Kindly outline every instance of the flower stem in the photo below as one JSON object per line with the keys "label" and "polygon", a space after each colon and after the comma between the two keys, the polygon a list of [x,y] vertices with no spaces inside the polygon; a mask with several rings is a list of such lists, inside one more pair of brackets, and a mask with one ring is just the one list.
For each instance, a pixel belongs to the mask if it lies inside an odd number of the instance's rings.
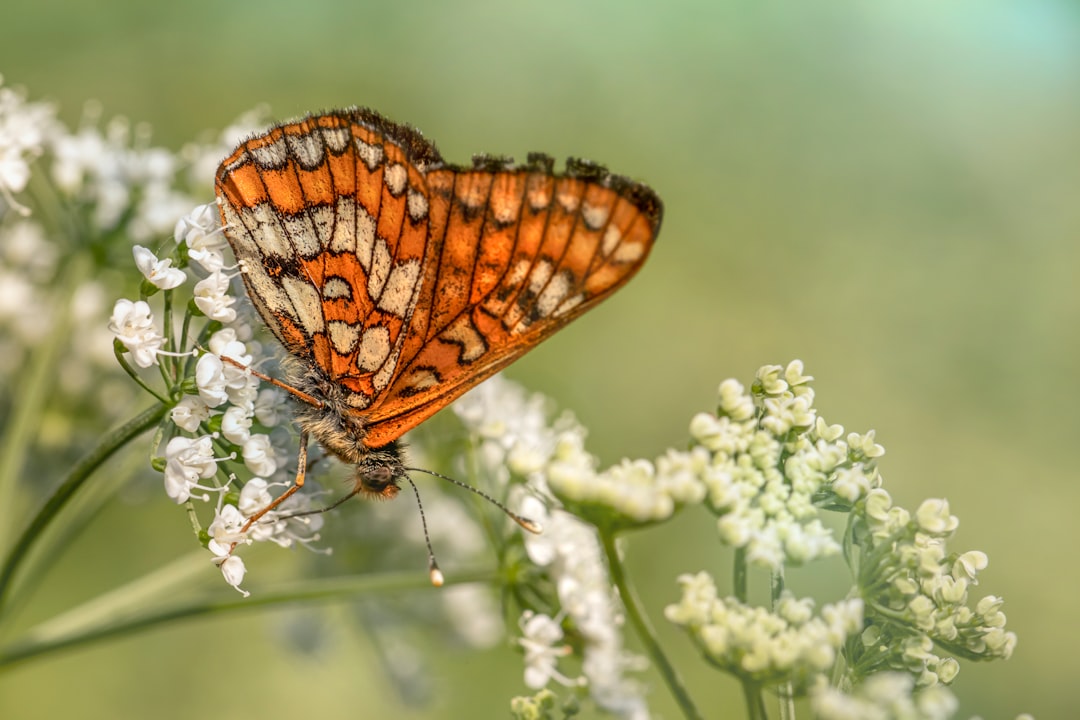
{"label": "flower stem", "polygon": [[665,654],[654,629],[643,611],[641,602],[626,576],[615,538],[612,534],[600,530],[600,536],[613,582],[618,590],[629,619],[653,663],[660,673],[685,717],[699,720],[703,717],[695,705],[678,673]]}
{"label": "flower stem", "polygon": [[[744,604],[748,602],[749,566],[745,547],[737,547],[734,554],[733,567],[733,592],[737,600]],[[747,717],[753,720],[763,720],[767,718],[761,687],[748,678],[740,675],[739,679],[742,687],[747,709]]]}
{"label": "flower stem", "polygon": [[739,602],[745,604],[748,599],[748,565],[746,557],[746,551],[744,547],[737,547],[735,551],[733,565],[733,591],[734,595]]}
{"label": "flower stem", "polygon": [[122,349],[114,344],[114,354],[119,364],[132,380],[142,388],[161,402],[165,404],[169,402],[167,398],[160,394],[138,376],[137,372],[133,369],[123,356],[124,352]]}
{"label": "flower stem", "polygon": [[159,422],[168,409],[165,405],[158,404],[153,406],[103,438],[101,442],[73,466],[71,470],[18,538],[0,570],[0,609],[2,609],[17,570],[40,535],[96,469],[127,443]]}
{"label": "flower stem", "polygon": [[[427,576],[413,570],[300,581],[265,590],[250,598],[220,599],[207,597],[154,604],[147,600],[164,595],[168,590],[191,580],[193,573],[211,569],[207,553],[199,551],[182,557],[158,571],[92,600],[60,616],[34,627],[20,639],[0,650],[0,669],[6,669],[19,663],[63,650],[121,636],[187,619],[300,603],[340,600],[363,594],[431,588]],[[447,585],[474,583],[495,583],[499,577],[496,571],[484,568],[456,571],[447,578]]]}
{"label": "flower stem", "polygon": [[[795,719],[794,691],[792,683],[789,679],[777,688],[781,720],[791,720]],[[771,604],[773,612],[777,611],[779,603],[786,586],[784,567],[782,565],[778,568],[773,570],[770,578]]]}
{"label": "flower stem", "polygon": [[764,704],[760,687],[756,684],[748,680],[742,679],[741,683],[747,707],[747,717],[751,720],[767,720],[767,713]]}

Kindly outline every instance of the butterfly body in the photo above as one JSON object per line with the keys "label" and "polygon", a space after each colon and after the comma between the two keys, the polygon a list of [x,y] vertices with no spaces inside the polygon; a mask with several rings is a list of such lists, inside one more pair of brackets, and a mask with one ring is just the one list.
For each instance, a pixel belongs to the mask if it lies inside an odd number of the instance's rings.
{"label": "butterfly body", "polygon": [[510,363],[625,283],[644,263],[660,226],[663,205],[651,189],[586,161],[569,160],[565,172],[556,174],[551,157],[533,153],[522,166],[496,156],[477,156],[470,167],[445,164],[434,145],[411,127],[391,122],[372,110],[356,109],[319,114],[273,128],[242,143],[218,168],[216,186],[227,238],[237,258],[248,294],[266,325],[289,352],[283,385],[302,401],[297,417],[305,445],[308,434],[339,459],[357,466],[357,490],[392,498],[405,471],[398,443],[399,437],[471,388]]}
{"label": "butterfly body", "polygon": [[285,384],[318,401],[318,405],[306,402],[300,403],[295,419],[303,434],[312,437],[329,453],[335,456],[345,464],[355,466],[354,490],[369,497],[392,499],[400,491],[397,481],[405,472],[401,449],[397,441],[380,448],[372,448],[364,442],[367,435],[364,416],[349,405],[347,397],[338,384],[317,368],[290,358],[283,363]]}

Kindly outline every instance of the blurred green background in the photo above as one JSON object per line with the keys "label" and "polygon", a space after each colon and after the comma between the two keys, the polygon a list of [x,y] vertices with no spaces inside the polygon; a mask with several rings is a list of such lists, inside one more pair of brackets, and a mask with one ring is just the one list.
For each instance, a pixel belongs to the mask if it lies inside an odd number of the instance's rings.
{"label": "blurred green background", "polygon": [[[464,162],[475,152],[585,156],[652,184],[667,204],[663,231],[650,263],[624,291],[514,366],[509,374],[576,411],[605,463],[684,444],[689,416],[713,406],[717,383],[732,375],[748,383],[758,365],[802,358],[817,382],[820,413],[854,431],[875,428],[888,453],[882,465],[889,491],[909,508],[928,496],[946,496],[962,523],[952,548],[986,550],[992,562],[976,592],[1000,594],[1020,646],[1011,662],[964,668],[955,687],[963,715],[1065,717],[1073,713],[1080,625],[1076,620],[1079,485],[1071,449],[1077,437],[1080,183],[1080,12],[1073,3],[1043,1],[734,2],[357,2],[325,0],[150,3],[115,0],[7,2],[0,25],[0,73],[38,99],[55,100],[75,125],[86,99],[154,127],[154,143],[175,147],[263,102],[282,120],[316,109],[363,103],[421,128],[451,161]],[[0,718],[226,717],[504,717],[510,693],[523,691],[519,657],[505,647],[481,654],[433,641],[422,646],[430,666],[426,704],[406,705],[385,685],[377,655],[360,634],[332,632],[333,642],[305,652],[282,640],[283,612],[183,624],[15,668],[0,677]],[[80,543],[80,560],[61,567],[34,609],[45,616],[191,549],[182,514],[155,495],[143,505],[115,503]],[[708,518],[693,513],[630,540],[629,561],[655,619],[676,596],[675,575],[706,568],[723,574]],[[661,634],[710,718],[743,714],[738,686],[704,668],[679,634],[661,626]],[[845,578],[801,575],[796,589],[830,601]],[[646,675],[656,715],[678,716],[656,676]]]}

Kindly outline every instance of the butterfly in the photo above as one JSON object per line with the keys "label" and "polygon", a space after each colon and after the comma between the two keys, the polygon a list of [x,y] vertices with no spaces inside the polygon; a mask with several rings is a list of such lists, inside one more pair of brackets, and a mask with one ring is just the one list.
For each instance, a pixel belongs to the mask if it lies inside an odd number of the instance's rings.
{"label": "butterfly", "polygon": [[249,521],[244,530],[303,486],[308,442],[313,437],[330,454],[355,467],[354,492],[392,499],[407,471],[398,438],[461,395],[518,358],[620,287],[641,268],[656,238],[662,218],[662,202],[651,189],[588,161],[569,159],[563,173],[555,173],[552,157],[536,153],[519,166],[506,157],[477,155],[470,166],[448,165],[420,131],[363,108],[320,113],[272,128],[243,142],[217,169],[215,187],[227,239],[237,259],[247,294],[264,322],[286,350],[283,382],[255,373],[289,392],[299,401],[300,461],[295,483]]}

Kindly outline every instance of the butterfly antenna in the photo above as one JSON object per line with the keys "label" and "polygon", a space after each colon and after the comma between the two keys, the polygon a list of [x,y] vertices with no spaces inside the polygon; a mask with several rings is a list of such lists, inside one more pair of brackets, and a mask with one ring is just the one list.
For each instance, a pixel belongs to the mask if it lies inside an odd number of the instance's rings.
{"label": "butterfly antenna", "polygon": [[535,534],[541,534],[542,526],[538,523],[522,516],[509,509],[505,505],[481,490],[455,479],[427,469],[408,467],[404,470],[425,473],[440,478],[469,491],[483,498],[495,506],[525,530]]}
{"label": "butterfly antenna", "polygon": [[413,481],[408,476],[404,476],[412,488],[416,497],[422,525],[424,537],[428,553],[429,571],[429,575],[432,585],[440,588],[444,582],[444,577],[439,568],[431,544],[428,529],[420,495],[417,487]]}

